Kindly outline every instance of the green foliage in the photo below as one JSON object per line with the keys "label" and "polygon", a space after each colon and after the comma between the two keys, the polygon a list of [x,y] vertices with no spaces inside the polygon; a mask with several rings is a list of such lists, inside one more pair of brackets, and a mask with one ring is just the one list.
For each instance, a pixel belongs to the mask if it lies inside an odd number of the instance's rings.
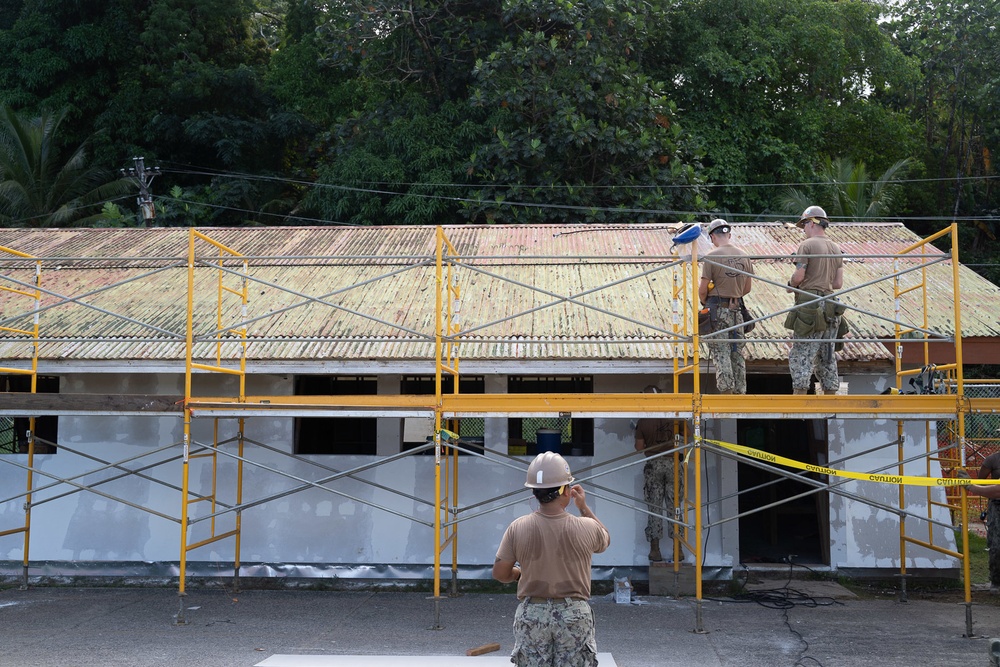
{"label": "green foliage", "polygon": [[323,18],[317,26],[324,64],[354,73],[372,87],[397,92],[402,87],[418,90],[435,102],[460,99],[465,96],[472,77],[472,62],[484,56],[501,37],[502,1],[498,0],[412,0],[403,4],[389,0],[348,0],[324,6]]}
{"label": "green foliage", "polygon": [[121,195],[129,189],[129,181],[112,177],[108,170],[89,165],[85,145],[80,145],[65,157],[59,150],[58,133],[66,112],[55,114],[44,113],[38,117],[25,118],[4,105],[0,110],[0,224],[5,226],[46,227],[92,224],[103,218],[100,208],[107,200]]}
{"label": "green foliage", "polygon": [[113,202],[105,202],[101,209],[100,214],[94,219],[92,227],[114,227],[116,228],[133,226],[133,221],[129,219],[118,205]]}
{"label": "green foliage", "polygon": [[326,219],[354,224],[436,224],[457,222],[457,198],[464,196],[465,160],[470,146],[484,139],[485,131],[482,120],[462,102],[446,102],[434,110],[426,98],[416,92],[400,100],[398,106],[389,106],[369,114],[359,115],[341,124],[338,137],[332,137],[331,157],[319,172],[320,187],[314,188],[304,203],[307,210],[315,210]]}
{"label": "green foliage", "polygon": [[[157,191],[177,186],[179,196],[160,198],[157,224],[274,224],[314,217],[355,224],[433,224],[443,222],[621,222],[690,218],[713,209],[752,219],[779,207],[784,183],[815,183],[801,195],[858,220],[892,213],[943,221],[954,214],[975,218],[961,229],[962,257],[986,265],[995,263],[1000,197],[992,161],[1000,141],[1000,41],[995,38],[1000,5],[946,0],[906,0],[888,5],[861,0],[415,0],[348,0],[331,4],[300,0],[0,0],[0,99],[27,117],[64,109],[50,154],[69,155],[85,141],[93,163],[115,168],[137,154],[164,168]],[[866,171],[888,175],[904,160],[909,174],[947,179],[872,192],[846,183],[877,187]],[[101,212],[100,224],[129,224],[131,198]],[[915,232],[932,232],[943,222],[912,223]],[[64,224],[57,215],[40,224]],[[894,11],[888,23],[879,8]]]}
{"label": "green foliage", "polygon": [[820,183],[811,191],[794,188],[787,191],[780,200],[782,211],[796,216],[811,205],[820,204],[831,218],[842,221],[881,221],[892,211],[902,193],[902,187],[898,180],[906,175],[911,161],[903,159],[891,166],[876,179],[872,180],[863,162],[854,162],[847,158],[831,159],[827,157],[822,163],[819,171]]}
{"label": "green foliage", "polygon": [[520,221],[601,220],[629,221],[651,219],[670,207],[705,208],[698,191],[697,164],[660,85],[643,75],[635,58],[645,26],[639,4],[592,2],[510,2],[502,3],[415,2],[402,9],[390,3],[346,3],[330,10],[321,26],[323,64],[357,71],[351,83],[366,94],[328,136],[328,157],[319,171],[320,181],[328,186],[310,195],[305,204],[327,218],[357,224],[516,220]]}
{"label": "green foliage", "polygon": [[318,37],[316,30],[321,15],[309,2],[298,0],[291,4],[284,30],[284,38],[280,47],[273,52],[263,79],[267,90],[287,109],[301,115],[319,127],[329,127],[338,119],[349,115],[352,110],[363,106],[367,97],[367,88],[362,81],[324,59],[324,45]]}
{"label": "green foliage", "polygon": [[189,191],[175,184],[169,191],[169,196],[158,197],[155,201],[156,211],[155,226],[178,227],[187,227],[208,226],[211,222],[211,208],[203,205],[199,200],[204,199],[204,193],[202,189]]}
{"label": "green foliage", "polygon": [[476,65],[477,86],[471,95],[474,105],[491,111],[492,140],[472,154],[471,169],[480,185],[474,195],[476,202],[466,205],[468,215],[475,220],[515,222],[626,222],[655,220],[666,214],[674,218],[709,207],[699,189],[698,161],[689,139],[677,123],[676,106],[664,96],[664,86],[643,73],[635,56],[645,27],[644,16],[632,2],[511,2],[506,4],[507,39]]}
{"label": "green foliage", "polygon": [[102,135],[100,120],[123,80],[128,78],[135,44],[126,36],[134,35],[138,27],[140,3],[133,0],[112,0],[97,3],[77,2],[55,2],[51,0],[24,0],[0,30],[0,51],[6,55],[0,61],[0,102],[35,114],[45,109],[66,109],[66,115],[61,130],[62,140],[68,145],[76,145],[91,137],[100,156],[112,135]]}
{"label": "green foliage", "polygon": [[701,140],[705,153],[706,172],[712,181],[726,185],[714,191],[721,206],[736,211],[767,211],[778,193],[767,184],[811,181],[817,156],[837,154],[880,167],[911,156],[912,128],[905,115],[880,103],[886,92],[914,81],[915,70],[879,28],[877,5],[859,0],[694,0],[678,4],[668,29],[656,34],[658,56],[650,65],[649,73],[673,84],[668,94],[682,111],[681,123]]}
{"label": "green foliage", "polygon": [[[923,147],[919,156],[926,165],[928,176],[944,179],[959,177],[964,180],[941,180],[932,186],[914,185],[909,195],[920,213],[941,215],[990,216],[994,219],[977,221],[971,244],[975,250],[985,250],[995,239],[998,229],[995,219],[1000,211],[1000,189],[988,179],[996,174],[992,161],[1000,143],[1000,43],[996,36],[996,27],[1000,22],[1000,6],[996,3],[960,3],[949,0],[906,0],[894,6],[896,16],[890,27],[903,52],[921,64],[921,76],[899,101],[919,124],[923,137]],[[943,222],[921,225],[921,231],[935,231]]]}

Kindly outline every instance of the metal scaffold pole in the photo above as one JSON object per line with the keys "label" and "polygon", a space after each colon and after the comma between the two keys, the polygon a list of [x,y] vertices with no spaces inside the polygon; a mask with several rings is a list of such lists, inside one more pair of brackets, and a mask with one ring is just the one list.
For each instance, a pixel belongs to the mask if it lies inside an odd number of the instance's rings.
{"label": "metal scaffold pole", "polygon": [[[450,553],[451,594],[457,594],[459,569],[458,524],[488,512],[503,511],[518,501],[507,502],[505,495],[474,501],[486,508],[475,514],[459,504],[459,457],[462,417],[466,418],[503,420],[524,415],[569,415],[595,419],[627,420],[632,416],[654,414],[667,417],[675,423],[675,447],[673,452],[675,493],[673,506],[655,511],[674,526],[673,567],[675,587],[682,572],[694,577],[695,631],[704,633],[704,578],[726,570],[726,536],[711,535],[712,526],[739,519],[739,510],[721,516],[714,508],[738,508],[737,500],[724,505],[714,489],[732,484],[737,496],[744,491],[737,480],[723,479],[724,467],[712,467],[725,456],[729,470],[737,470],[747,457],[717,448],[707,436],[716,433],[717,421],[725,419],[793,419],[855,419],[890,420],[890,426],[877,432],[892,442],[880,444],[879,472],[886,470],[899,477],[925,463],[921,476],[931,477],[931,461],[942,449],[931,445],[931,422],[954,419],[960,468],[965,466],[966,414],[986,405],[989,410],[999,402],[988,400],[979,403],[964,394],[961,308],[956,224],[951,229],[898,252],[892,272],[895,276],[920,274],[918,288],[897,281],[892,296],[897,300],[894,315],[884,317],[857,310],[878,320],[886,332],[895,324],[894,331],[865,341],[849,340],[852,344],[884,345],[895,352],[895,393],[900,395],[904,380],[920,373],[903,365],[903,347],[923,345],[924,367],[930,366],[932,330],[948,317],[948,312],[932,323],[927,316],[928,265],[946,261],[946,256],[925,257],[927,243],[950,233],[953,300],[954,342],[946,334],[933,341],[942,347],[954,345],[955,363],[936,366],[937,371],[955,373],[955,396],[846,395],[796,396],[788,395],[730,396],[701,393],[713,386],[708,378],[703,386],[700,367],[709,357],[701,354],[701,345],[706,339],[698,333],[697,312],[699,275],[698,250],[693,242],[690,257],[642,257],[645,264],[635,271],[625,268],[599,287],[580,278],[578,287],[565,288],[531,283],[518,271],[504,271],[522,258],[490,256],[486,262],[464,249],[476,246],[457,235],[472,233],[464,229],[452,236],[468,257],[460,256],[446,236],[444,227],[434,228],[434,254],[430,255],[430,237],[423,236],[421,252],[392,258],[391,264],[381,264],[385,258],[371,255],[304,257],[287,255],[261,258],[243,254],[199,232],[188,229],[186,261],[174,241],[170,257],[158,259],[172,271],[174,285],[179,287],[182,269],[187,272],[186,302],[173,304],[177,331],[165,331],[166,325],[146,325],[156,333],[149,336],[152,345],[174,346],[168,372],[176,384],[180,370],[180,343],[184,343],[184,392],[181,407],[172,396],[170,420],[183,419],[182,453],[179,458],[181,481],[176,483],[177,442],[172,443],[174,457],[171,461],[169,503],[180,493],[181,518],[165,517],[180,522],[180,544],[177,624],[186,623],[184,603],[189,575],[197,576],[197,567],[188,560],[194,549],[233,536],[233,578],[237,591],[240,587],[243,512],[281,497],[304,491],[336,495],[355,506],[364,505],[401,517],[418,525],[422,541],[433,530],[433,629],[441,629],[442,576],[446,553]],[[419,368],[420,378],[421,392],[401,393],[384,392],[380,386],[372,395],[288,395],[246,396],[247,357],[264,360],[253,370],[264,375],[277,366],[288,376],[306,365],[299,359],[288,362],[286,330],[272,324],[253,326],[256,336],[249,334],[253,322],[284,317],[286,312],[303,305],[320,310],[326,307],[373,324],[371,338],[389,345],[412,345],[415,352],[406,358],[407,368]],[[299,419],[304,415],[336,418],[362,415],[384,420],[403,420],[415,415],[425,425],[433,421],[433,440],[411,449],[408,445],[386,454],[386,447],[399,445],[385,437],[384,421],[375,430],[376,452],[351,469],[343,470],[299,454],[298,439],[270,445],[254,440],[257,418],[286,420]],[[527,394],[493,392],[460,391],[459,358],[470,375],[481,374],[483,366],[500,376],[519,365],[545,369],[551,367],[551,359],[571,358],[578,359],[592,353],[596,359],[586,361],[610,375],[621,370],[606,370],[622,357],[633,368],[653,369],[632,371],[636,375],[672,372],[673,393],[640,398],[627,392],[575,394],[571,393]],[[954,490],[949,508],[960,514],[963,530],[961,550],[934,544],[935,529],[942,523],[932,521],[932,499],[945,497],[940,487],[917,495],[912,488],[881,494],[878,501],[836,488],[845,481],[827,482],[835,472],[811,469],[800,478],[789,472],[785,478],[812,488],[806,494],[840,494],[844,497],[899,516],[899,553],[902,595],[905,599],[908,572],[923,548],[960,561],[965,575],[966,631],[972,637],[972,617],[968,546],[968,503],[965,489]],[[395,319],[382,313],[368,314],[350,302],[364,303],[364,293],[347,294],[362,282],[373,283],[387,277],[404,284],[411,270],[426,291],[415,297],[423,302],[419,325],[408,325],[403,310]],[[31,393],[36,392],[40,337],[38,325],[42,294],[54,294],[41,289],[42,260],[17,252],[20,287],[3,289],[33,299],[34,327],[5,328],[19,340],[34,341],[29,370],[26,351],[18,369],[0,369],[4,373],[32,374]],[[326,370],[312,372],[335,374],[353,351],[342,352],[345,341],[359,350],[361,336],[340,333],[346,326],[332,334],[306,331],[294,343],[318,351],[312,358]],[[324,293],[310,294],[308,288],[283,286],[284,274],[278,269],[271,273],[256,266],[251,274],[251,262],[264,259],[268,268],[307,265],[315,268],[313,278],[318,285],[328,276],[340,278],[339,272],[321,273],[328,267],[363,267],[371,271],[352,273],[343,285],[323,286]],[[31,418],[27,432],[27,486],[24,527],[0,535],[24,532],[23,575],[27,585],[32,506],[47,499],[35,486],[36,475],[45,473],[44,463],[36,471],[35,444],[35,417]],[[415,459],[421,498],[404,492],[389,473],[376,482],[365,477],[365,471],[420,453],[428,453],[433,448],[433,498],[429,498],[430,456]],[[666,309],[665,297],[671,297],[674,321],[672,328],[661,313],[645,322],[641,315],[615,313],[618,296],[638,290],[628,282],[642,275],[644,288]],[[545,330],[546,314],[535,315],[546,308],[558,309],[560,322],[570,322],[577,307],[601,335],[561,339]],[[290,480],[289,485],[270,495],[244,500],[243,478],[245,465]],[[505,310],[482,310],[485,316],[473,317],[480,294],[501,294],[501,282],[530,294],[529,298],[519,294]],[[252,317],[248,312],[250,283],[261,290],[287,297],[272,309]],[[619,494],[595,484],[594,498],[625,506],[640,515],[649,508],[642,499]],[[205,397],[201,381],[210,374],[238,379],[237,392],[229,381],[220,382],[229,395],[218,398]],[[922,422],[928,444],[918,457],[906,439],[905,422]],[[593,468],[610,468],[617,459],[603,451],[591,440]],[[334,487],[339,479],[376,488],[378,496],[371,497]],[[483,460],[517,470],[523,462],[512,454],[504,458],[486,450]],[[235,474],[235,504],[228,505],[229,498],[218,493],[217,480]],[[891,378],[891,353],[875,357],[879,374]],[[646,278],[659,270],[661,276],[672,270],[673,290]],[[919,310],[922,304],[924,319],[912,327],[902,326],[903,315]],[[662,355],[645,357],[633,351],[641,345],[661,346]],[[78,295],[60,296],[67,309],[80,307],[87,299]],[[847,467],[851,458],[864,456],[851,449],[847,455],[822,465]],[[381,353],[364,351],[352,363],[359,369]],[[630,352],[593,350],[610,342],[632,346]],[[619,270],[617,258],[601,257],[602,269],[607,276],[612,269]],[[608,323],[618,316],[628,320],[631,333],[624,333]],[[429,294],[432,272],[435,292],[433,329],[431,333]],[[126,469],[120,460],[106,465],[126,474],[141,474],[142,469]],[[430,396],[430,346],[434,344],[434,396]],[[35,261],[36,287],[31,289],[25,265]],[[924,501],[928,510],[903,511],[916,497]],[[233,529],[218,528],[216,517],[233,512],[233,525],[218,523]],[[787,344],[788,338],[775,337],[756,340],[776,347]],[[463,470],[476,470],[480,459],[463,457]],[[324,471],[313,477],[297,472],[313,465]],[[536,258],[545,269],[562,258],[547,257]],[[496,428],[511,445],[513,439],[505,424]],[[214,292],[214,326],[209,324],[210,294]],[[593,346],[581,354],[563,351],[573,346]],[[587,263],[583,257],[572,258],[574,272]],[[250,344],[254,353],[268,345],[275,346],[259,356],[247,354]],[[77,486],[87,492],[108,479]],[[891,554],[896,547],[893,529],[886,553]],[[636,453],[629,450],[627,467],[636,465]],[[94,311],[108,317],[116,315],[94,304]],[[693,563],[683,564],[685,547],[691,552]],[[831,456],[833,436],[822,435]],[[401,504],[382,501],[386,496],[404,498]],[[186,332],[179,332],[182,308],[186,319]],[[140,278],[155,274],[144,263]],[[316,315],[311,312],[300,319],[306,326]],[[283,456],[289,468],[269,462]],[[209,537],[195,542],[202,525]],[[462,321],[459,316],[462,299],[468,300]],[[217,236],[235,240],[230,245],[239,247],[239,236]],[[905,295],[922,289],[922,300]],[[504,325],[524,316],[531,322]],[[619,291],[611,295],[599,293],[610,286]],[[381,377],[395,371],[365,371]],[[225,468],[223,456],[231,459],[234,468]],[[46,288],[52,291],[51,274],[46,274]],[[384,562],[390,564],[398,562],[391,552]],[[248,537],[247,553],[257,553]],[[923,530],[914,521],[926,521],[926,538]],[[69,409],[60,406],[54,413],[69,414]],[[891,440],[891,424],[896,421],[895,440]],[[198,254],[203,244],[215,249]],[[135,319],[121,318],[131,325],[141,324]],[[399,507],[417,507],[411,515]],[[504,355],[505,368],[493,355]],[[213,418],[211,434],[205,417]],[[465,479],[464,493],[469,494],[470,484]],[[263,451],[265,456],[255,461],[255,453]],[[477,567],[481,564],[469,559],[466,564]],[[433,509],[433,523],[425,513]],[[36,522],[46,515],[36,511]],[[899,307],[905,298],[910,308]],[[956,544],[947,532],[948,545]],[[68,393],[60,399],[76,399]],[[77,477],[58,480],[64,484]],[[336,552],[318,552],[324,557]],[[84,293],[87,298],[100,290]],[[662,563],[661,573],[670,572]],[[857,284],[842,293],[858,289]],[[488,421],[484,432],[494,424]],[[777,504],[791,500],[782,497]],[[202,513],[195,509],[211,507]],[[476,276],[466,282],[465,275]],[[24,458],[15,463],[23,467]],[[765,359],[780,359],[780,354]],[[519,334],[527,329],[532,335]],[[402,423],[397,430],[406,432]],[[396,368],[389,362],[384,368]],[[43,363],[43,380],[47,370]]]}

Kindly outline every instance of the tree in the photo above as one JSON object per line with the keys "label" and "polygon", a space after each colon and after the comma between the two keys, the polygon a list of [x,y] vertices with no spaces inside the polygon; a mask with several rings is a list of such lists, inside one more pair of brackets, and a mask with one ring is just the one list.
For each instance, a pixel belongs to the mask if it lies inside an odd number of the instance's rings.
{"label": "tree", "polygon": [[[955,2],[951,0],[906,0],[895,5],[895,19],[889,26],[901,49],[920,64],[922,75],[900,100],[922,128],[923,144],[920,156],[927,166],[928,173],[940,179],[936,187],[914,186],[909,194],[925,216],[967,216],[977,218],[970,243],[975,250],[984,250],[1000,231],[996,219],[1000,211],[1000,189],[990,179],[995,177],[991,161],[1000,145],[1000,70],[996,65],[1000,60],[1000,43],[995,30],[1000,21],[1000,7],[995,3]],[[941,225],[932,223],[921,231],[932,231]]]}
{"label": "tree", "polygon": [[674,117],[675,109],[662,94],[663,86],[640,71],[646,5],[631,0],[570,2],[486,2],[417,0],[404,6],[391,2],[340,3],[319,29],[327,38],[325,63],[357,68],[356,87],[366,93],[365,100],[331,131],[326,165],[320,169],[320,181],[330,186],[309,197],[307,204],[339,221],[368,225],[388,222],[495,221],[548,222],[575,220],[627,222],[682,215],[708,207],[699,190],[697,157]]}
{"label": "tree", "polygon": [[797,215],[811,205],[819,203],[832,218],[859,222],[883,220],[898,203],[898,198],[902,193],[902,185],[897,181],[906,174],[912,162],[907,159],[899,161],[892,165],[875,180],[871,180],[864,162],[854,162],[847,158],[827,159],[822,162],[819,172],[821,182],[811,193],[797,188],[787,191],[781,200],[781,208],[787,213]]}
{"label": "tree", "polygon": [[640,68],[646,25],[643,8],[629,1],[537,2],[508,2],[504,18],[508,38],[475,66],[477,85],[471,96],[474,105],[491,110],[491,127],[495,127],[490,142],[478,148],[469,166],[479,182],[474,203],[465,205],[473,219],[536,222],[565,222],[569,221],[626,222],[684,217],[709,206],[701,191],[698,157],[690,139],[677,122],[677,107],[665,96],[665,86]]}
{"label": "tree", "polygon": [[[283,4],[282,0],[110,0],[98,3],[75,0],[25,0],[0,25],[0,49],[11,57],[0,60],[0,99],[28,113],[40,113],[45,109],[67,109],[60,130],[60,140],[74,146],[86,141],[96,163],[115,168],[137,154],[164,167],[162,186],[180,185],[202,191],[206,171],[275,174],[295,162],[301,146],[310,140],[316,129],[280,104],[265,88],[262,76]],[[266,180],[243,182],[240,196],[241,208],[259,209],[287,194]],[[219,176],[219,184],[205,192],[207,202],[216,205],[213,224],[240,223],[244,213],[228,211],[218,204],[234,201],[231,191],[215,196],[230,185],[230,179]]]}
{"label": "tree", "polygon": [[[322,154],[317,170],[318,184],[304,200],[304,210],[335,221],[356,224],[430,224],[461,221],[460,201],[467,196],[469,179],[468,158],[489,135],[489,114],[468,104],[469,87],[476,58],[489,51],[501,35],[500,1],[474,2],[467,0],[417,0],[403,4],[390,0],[347,1],[330,6],[317,19],[315,47],[319,54],[314,66],[338,83],[327,90],[339,115],[315,149]],[[310,43],[308,36],[299,43],[305,48]]]}
{"label": "tree", "polygon": [[877,4],[860,0],[689,0],[677,4],[670,21],[655,24],[651,37],[658,46],[649,49],[646,72],[672,84],[666,93],[677,103],[681,125],[698,138],[704,151],[707,178],[720,186],[712,190],[721,207],[736,211],[763,213],[771,208],[779,191],[773,184],[811,181],[818,156],[840,155],[881,168],[915,154],[914,127],[905,113],[886,104],[888,93],[911,86],[917,71],[880,28]]}
{"label": "tree", "polygon": [[85,145],[80,145],[64,159],[58,149],[58,132],[66,114],[65,110],[57,114],[44,113],[36,117],[24,118],[7,106],[0,108],[0,221],[5,226],[49,227],[73,225],[82,226],[92,224],[102,219],[101,207],[107,201],[128,192],[130,185],[127,180],[112,177],[108,171],[88,164]]}

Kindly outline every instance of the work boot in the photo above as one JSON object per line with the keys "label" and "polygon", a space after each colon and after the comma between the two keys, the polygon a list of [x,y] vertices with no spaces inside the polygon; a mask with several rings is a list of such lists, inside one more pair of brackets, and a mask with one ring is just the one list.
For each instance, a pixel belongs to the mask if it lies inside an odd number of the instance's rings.
{"label": "work boot", "polygon": [[793,395],[807,395],[808,393],[808,388],[793,388]]}
{"label": "work boot", "polygon": [[658,542],[650,542],[650,549],[648,557],[649,561],[654,562],[662,562],[663,559]]}

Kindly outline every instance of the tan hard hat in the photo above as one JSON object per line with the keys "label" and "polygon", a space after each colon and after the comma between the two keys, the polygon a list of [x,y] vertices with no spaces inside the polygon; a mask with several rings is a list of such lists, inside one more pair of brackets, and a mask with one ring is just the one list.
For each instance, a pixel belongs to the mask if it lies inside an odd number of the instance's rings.
{"label": "tan hard hat", "polygon": [[567,462],[560,454],[552,452],[543,452],[535,457],[529,465],[527,472],[527,478],[525,486],[531,488],[553,488],[572,483],[574,480]]}
{"label": "tan hard hat", "polygon": [[823,226],[826,227],[830,222],[824,209],[819,206],[810,206],[802,212],[799,221],[795,224],[801,228],[811,219]]}
{"label": "tan hard hat", "polygon": [[714,232],[729,233],[731,229],[730,225],[726,220],[719,218],[710,221],[707,232],[710,238]]}

